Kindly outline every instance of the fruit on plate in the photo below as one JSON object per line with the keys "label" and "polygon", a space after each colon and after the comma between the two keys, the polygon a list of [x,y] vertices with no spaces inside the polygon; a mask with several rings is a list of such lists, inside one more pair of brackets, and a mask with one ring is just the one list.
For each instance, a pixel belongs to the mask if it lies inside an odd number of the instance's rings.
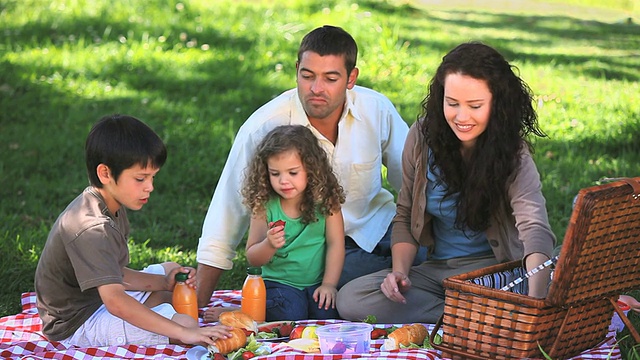
{"label": "fruit on plate", "polygon": [[258,329],[259,331],[257,335],[258,338],[265,339],[278,338],[289,337],[292,331],[296,324],[292,321],[279,321],[277,322],[267,323],[259,326]]}
{"label": "fruit on plate", "polygon": [[298,339],[291,340],[285,344],[293,348],[304,352],[311,353],[316,353],[320,352],[319,340],[310,339],[306,339],[300,338]]}
{"label": "fruit on plate", "polygon": [[288,337],[292,331],[295,324],[294,322],[289,322],[291,323],[286,323],[279,327],[278,330],[281,337]]}
{"label": "fruit on plate", "polygon": [[300,326],[295,326],[289,335],[290,339],[308,339],[317,340],[318,338],[316,332],[316,330],[318,326],[308,326],[298,325]]}

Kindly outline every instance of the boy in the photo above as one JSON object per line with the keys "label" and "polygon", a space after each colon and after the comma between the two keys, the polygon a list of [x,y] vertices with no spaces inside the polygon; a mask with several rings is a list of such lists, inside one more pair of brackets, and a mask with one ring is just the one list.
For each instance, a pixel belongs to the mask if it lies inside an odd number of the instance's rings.
{"label": "boy", "polygon": [[59,341],[68,346],[90,347],[132,344],[148,346],[172,343],[212,345],[215,338],[228,337],[230,328],[225,326],[206,327],[200,328],[198,322],[187,315],[177,313],[170,304],[175,275],[179,272],[189,272],[188,283],[193,287],[195,269],[181,266],[175,263],[154,264],[142,271],[128,269],[129,257],[127,243],[129,228],[126,209],[139,210],[146,204],[153,189],[153,179],[168,156],[164,143],[147,125],[134,117],[123,115],[104,116],[91,129],[85,144],[86,163],[90,184],[59,216],[52,228],[38,263],[35,276],[38,312],[43,322],[43,332],[49,340]]}

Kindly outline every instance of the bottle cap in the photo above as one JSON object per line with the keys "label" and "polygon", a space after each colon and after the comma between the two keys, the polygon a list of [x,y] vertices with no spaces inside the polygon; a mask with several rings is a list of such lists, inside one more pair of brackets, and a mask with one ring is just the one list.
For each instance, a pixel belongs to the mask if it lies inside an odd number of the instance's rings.
{"label": "bottle cap", "polygon": [[252,275],[261,275],[262,273],[262,271],[261,267],[248,267],[247,270],[247,274]]}
{"label": "bottle cap", "polygon": [[178,282],[185,282],[188,278],[188,273],[184,273],[180,272],[175,274],[175,281]]}

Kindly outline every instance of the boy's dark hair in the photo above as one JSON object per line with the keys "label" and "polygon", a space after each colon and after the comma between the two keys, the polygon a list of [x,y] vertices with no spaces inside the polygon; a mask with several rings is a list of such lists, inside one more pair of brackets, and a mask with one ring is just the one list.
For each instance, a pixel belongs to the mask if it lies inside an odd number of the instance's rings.
{"label": "boy's dark hair", "polygon": [[92,128],[85,143],[85,159],[89,180],[92,186],[102,189],[102,184],[98,178],[96,169],[100,163],[108,166],[116,182],[123,171],[137,164],[144,168],[149,165],[155,168],[160,168],[166,162],[167,152],[165,145],[158,135],[147,125],[141,121],[131,116],[115,114],[102,117]]}
{"label": "boy's dark hair", "polygon": [[300,62],[303,53],[307,51],[311,51],[323,56],[329,55],[344,56],[346,70],[348,76],[356,66],[357,54],[357,46],[355,41],[351,35],[341,28],[329,25],[325,25],[311,31],[303,38],[298,51],[298,62]]}

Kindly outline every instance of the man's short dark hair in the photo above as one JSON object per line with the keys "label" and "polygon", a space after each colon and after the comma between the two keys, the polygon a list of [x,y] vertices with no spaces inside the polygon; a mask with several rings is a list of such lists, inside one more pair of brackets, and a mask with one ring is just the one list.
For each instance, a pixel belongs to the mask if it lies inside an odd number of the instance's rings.
{"label": "man's short dark hair", "polygon": [[344,56],[347,73],[349,75],[356,65],[357,55],[357,44],[351,35],[341,28],[329,25],[325,25],[311,31],[303,38],[298,51],[298,62],[300,62],[303,53],[307,51],[311,51],[323,56],[329,55]]}

